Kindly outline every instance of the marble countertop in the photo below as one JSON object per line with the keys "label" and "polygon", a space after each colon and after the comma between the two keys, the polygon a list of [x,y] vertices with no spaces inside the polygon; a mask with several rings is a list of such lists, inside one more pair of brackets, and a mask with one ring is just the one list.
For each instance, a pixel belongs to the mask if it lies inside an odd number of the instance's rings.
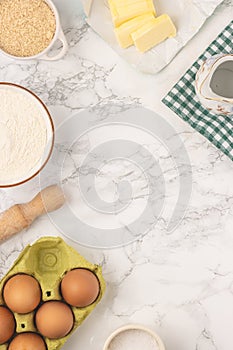
{"label": "marble countertop", "polygon": [[[192,170],[192,194],[184,217],[175,230],[168,234],[163,216],[156,228],[152,225],[148,233],[127,246],[113,249],[101,249],[89,248],[65,238],[66,241],[92,262],[101,264],[107,284],[107,292],[102,302],[86,321],[64,346],[66,350],[72,349],[101,350],[105,340],[113,329],[128,323],[141,323],[158,332],[163,339],[167,350],[227,350],[231,349],[233,316],[233,237],[232,233],[233,213],[232,162],[200,135],[162,104],[161,100],[182,75],[217,35],[233,18],[233,0],[225,0],[207,21],[201,30],[175,58],[169,66],[155,76],[145,75],[136,71],[125,62],[100,38],[86,25],[82,15],[79,2],[75,0],[56,0],[70,48],[66,57],[58,62],[28,62],[18,63],[0,56],[0,73],[2,81],[8,81],[21,84],[35,92],[49,107],[57,129],[72,115],[84,108],[99,108],[111,104],[122,106],[144,105],[162,116],[172,126],[174,133],[180,137],[188,153]],[[6,273],[18,255],[26,245],[45,235],[62,235],[47,215],[40,218],[28,229],[2,244],[0,248],[0,273],[1,277]],[[28,184],[12,189],[0,190],[0,211],[4,210],[13,204],[29,200],[35,195],[40,187],[39,179],[35,178]],[[104,179],[100,187],[106,197],[112,188],[109,178],[123,166],[116,165],[106,170]],[[68,163],[75,158],[78,164],[80,154],[85,155],[87,139],[80,142],[81,150],[74,147],[68,150]],[[66,144],[57,140],[55,150],[59,152],[67,153]],[[44,185],[49,184],[53,178],[43,176]],[[158,158],[165,160],[167,155],[156,153]]]}

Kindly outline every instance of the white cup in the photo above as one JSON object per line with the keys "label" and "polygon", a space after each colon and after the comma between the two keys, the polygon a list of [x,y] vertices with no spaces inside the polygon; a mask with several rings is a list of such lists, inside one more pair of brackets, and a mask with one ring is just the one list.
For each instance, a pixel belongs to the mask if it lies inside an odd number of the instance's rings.
{"label": "white cup", "polygon": [[[11,58],[21,60],[30,60],[34,59],[52,61],[58,60],[62,58],[67,52],[68,48],[68,44],[60,23],[60,17],[57,9],[52,0],[44,0],[52,10],[55,17],[56,24],[56,28],[54,36],[48,47],[39,53],[33,56],[21,57],[12,55],[6,52],[0,48],[0,53],[1,53]],[[59,53],[53,56],[49,56],[49,52],[57,41],[61,41],[62,47]]]}
{"label": "white cup", "polygon": [[130,324],[120,328],[113,332],[105,342],[103,350],[109,350],[111,344],[116,337],[125,332],[134,330],[138,330],[143,332],[152,337],[155,341],[159,350],[165,350],[165,347],[163,342],[159,336],[148,328],[141,325],[138,325]]}

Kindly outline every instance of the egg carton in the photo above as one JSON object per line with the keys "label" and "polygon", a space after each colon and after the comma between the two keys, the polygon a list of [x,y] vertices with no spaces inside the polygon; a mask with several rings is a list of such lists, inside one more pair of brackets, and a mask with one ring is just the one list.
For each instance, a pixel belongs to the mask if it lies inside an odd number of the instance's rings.
{"label": "egg carton", "polygon": [[[19,256],[10,270],[0,282],[0,306],[6,306],[3,297],[3,288],[10,277],[19,274],[26,274],[35,278],[40,284],[42,295],[40,303],[34,311],[26,314],[13,313],[15,318],[16,326],[14,335],[4,344],[0,346],[0,350],[7,350],[9,345],[16,335],[24,333],[33,332],[43,337],[48,350],[57,350],[61,348],[70,336],[81,324],[92,311],[101,299],[105,290],[105,283],[102,274],[102,270],[100,266],[91,264],[72,248],[65,243],[61,238],[53,237],[45,237],[40,239],[32,245],[27,246]],[[67,304],[72,310],[74,318],[74,324],[72,329],[68,335],[59,339],[50,339],[41,335],[38,330],[35,323],[35,315],[38,309],[47,301],[64,301],[61,293],[60,286],[62,279],[66,273],[74,269],[85,269],[94,273],[98,280],[100,289],[97,299],[90,305],[86,307],[75,307]]]}

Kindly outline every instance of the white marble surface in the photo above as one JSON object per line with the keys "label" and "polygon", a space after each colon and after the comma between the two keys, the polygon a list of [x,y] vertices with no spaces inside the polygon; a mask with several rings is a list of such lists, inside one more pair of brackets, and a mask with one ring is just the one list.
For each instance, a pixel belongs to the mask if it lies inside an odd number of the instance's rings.
{"label": "white marble surface", "polygon": [[[206,23],[198,35],[183,49],[169,66],[156,76],[148,76],[137,72],[115,54],[83,21],[78,15],[80,8],[77,0],[56,1],[70,46],[69,54],[62,60],[54,63],[38,62],[16,63],[1,56],[0,61],[0,79],[22,84],[37,93],[49,107],[57,127],[71,114],[82,108],[93,106],[100,106],[117,101],[120,105],[140,103],[161,114],[173,127],[183,140],[189,155],[192,166],[193,178],[192,196],[185,217],[175,231],[168,235],[163,224],[152,229],[145,237],[126,247],[112,250],[99,250],[83,247],[66,239],[67,242],[77,248],[80,253],[93,262],[101,264],[107,284],[107,292],[102,302],[88,319],[65,345],[64,350],[72,349],[101,350],[106,337],[117,327],[127,323],[143,323],[159,333],[164,340],[167,350],[228,350],[232,348],[233,300],[233,237],[232,233],[233,215],[232,162],[190,127],[171,112],[161,102],[162,98],[192,63],[233,17],[233,0],[226,0]],[[48,218],[44,215],[32,227],[4,243],[0,246],[0,275],[4,275],[23,248],[29,243],[44,235],[61,235]],[[0,211],[15,203],[30,199],[37,191],[39,187],[38,178],[28,184],[14,189],[0,190]],[[57,145],[57,149],[65,150],[62,145]]]}

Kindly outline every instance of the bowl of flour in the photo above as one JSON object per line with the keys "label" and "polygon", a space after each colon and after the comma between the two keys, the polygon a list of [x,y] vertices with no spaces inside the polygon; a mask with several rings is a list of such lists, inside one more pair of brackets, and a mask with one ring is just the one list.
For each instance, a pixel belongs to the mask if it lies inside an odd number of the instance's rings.
{"label": "bowl of flour", "polygon": [[25,183],[37,175],[44,167],[48,161],[51,155],[54,143],[54,127],[52,119],[48,110],[41,100],[35,94],[23,87],[15,84],[7,83],[0,83],[0,174],[0,188],[4,188],[16,186]]}
{"label": "bowl of flour", "polygon": [[145,327],[140,325],[128,325],[118,329],[110,335],[105,344],[103,350],[165,350],[165,347],[160,337],[156,333]]}

